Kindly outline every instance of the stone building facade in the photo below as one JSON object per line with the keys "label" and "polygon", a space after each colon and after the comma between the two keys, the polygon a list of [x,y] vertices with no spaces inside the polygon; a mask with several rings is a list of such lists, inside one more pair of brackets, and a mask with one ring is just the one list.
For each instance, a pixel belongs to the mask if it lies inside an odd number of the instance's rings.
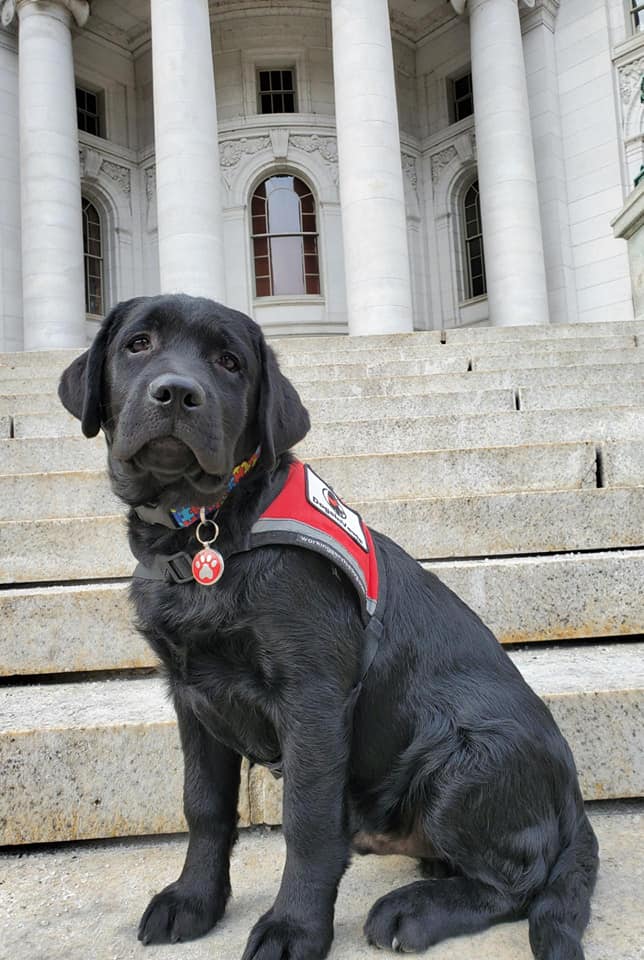
{"label": "stone building facade", "polygon": [[303,0],[3,0],[0,33],[0,349],[13,350],[82,344],[103,314],[121,298],[179,289],[215,297],[254,316],[269,333],[370,333],[476,324],[623,320],[633,318],[633,292],[626,241],[613,235],[611,221],[621,212],[644,161],[644,6],[635,0]]}

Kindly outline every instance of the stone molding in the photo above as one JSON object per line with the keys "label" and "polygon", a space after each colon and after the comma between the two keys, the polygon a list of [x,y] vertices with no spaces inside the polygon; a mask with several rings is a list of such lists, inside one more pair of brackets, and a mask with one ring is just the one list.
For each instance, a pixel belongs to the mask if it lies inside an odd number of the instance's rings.
{"label": "stone molding", "polygon": [[631,102],[635,93],[641,86],[644,81],[644,54],[638,58],[618,67],[619,87],[622,105],[626,108]]}
{"label": "stone molding", "polygon": [[476,158],[476,142],[474,130],[464,132],[455,137],[452,142],[444,146],[438,151],[431,155],[431,167],[432,179],[434,186],[438,184],[447,168],[452,164],[454,160],[459,160],[463,166]]}
{"label": "stone molding", "polygon": [[339,181],[337,139],[330,136],[322,136],[318,134],[311,134],[307,135],[299,134],[291,137],[291,141],[294,148],[302,150],[308,153],[318,153],[329,169],[333,182],[337,185]]}
{"label": "stone molding", "polygon": [[98,180],[100,174],[103,173],[118,185],[120,190],[129,198],[131,191],[131,172],[128,167],[103,158],[98,152],[82,145],[79,150],[79,157],[81,177],[87,180]]}
{"label": "stone molding", "polygon": [[[90,14],[90,5],[88,0],[46,0],[46,2],[53,2],[57,3],[69,12],[72,16],[77,26],[82,28],[86,24]],[[7,27],[13,21],[17,9],[26,3],[34,3],[37,5],[44,0],[2,0],[1,22],[3,26]]]}
{"label": "stone molding", "polygon": [[[560,5],[560,0],[535,0],[532,7],[525,5],[521,12],[521,29],[523,34],[539,26],[544,26],[554,34],[555,28],[555,23]],[[520,2],[525,2],[525,0],[520,0]]]}
{"label": "stone molding", "polygon": [[[465,12],[468,4],[472,0],[448,0],[454,11],[459,15],[463,15]],[[520,6],[522,4],[526,7],[531,9],[535,7],[535,3],[543,1],[541,0],[516,0]]]}

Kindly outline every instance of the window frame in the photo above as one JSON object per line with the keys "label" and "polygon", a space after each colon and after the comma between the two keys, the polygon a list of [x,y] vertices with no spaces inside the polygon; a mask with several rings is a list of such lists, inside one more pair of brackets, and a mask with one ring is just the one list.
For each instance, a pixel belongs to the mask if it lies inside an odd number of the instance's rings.
{"label": "window frame", "polygon": [[[249,212],[249,227],[252,294],[254,302],[263,303],[279,300],[303,300],[310,301],[324,299],[321,257],[320,203],[317,195],[306,174],[290,170],[278,169],[262,175],[254,184],[250,193]],[[306,189],[306,194],[298,194],[300,206],[300,219],[306,214],[302,209],[302,200],[310,196],[312,200],[312,213],[315,218],[315,231],[285,232],[270,233],[267,206],[269,197],[264,197],[267,232],[255,232],[254,218],[262,215],[253,213],[253,203],[259,191],[269,180],[281,177],[287,177],[300,182]],[[271,240],[282,237],[302,237],[302,274],[305,290],[297,293],[274,293],[274,273]],[[267,258],[269,274],[257,275],[257,260]],[[317,272],[306,272],[306,256],[315,256],[317,264]],[[258,293],[258,280],[269,280],[269,293]],[[317,279],[318,291],[309,293],[306,289],[308,278]],[[304,240],[308,237],[313,237],[315,249],[313,253],[306,253]],[[256,240],[266,240],[266,253],[258,256]]]}
{"label": "window frame", "polygon": [[[474,109],[473,88],[471,66],[469,66],[457,74],[448,78],[447,84],[448,90],[448,112],[450,125],[460,122],[474,115]],[[455,90],[456,84],[469,77],[469,94],[457,99]],[[463,101],[469,97],[471,101],[471,111],[463,116],[458,116],[458,103]]]}
{"label": "window frame", "polygon": [[627,13],[629,22],[629,32],[630,36],[636,37],[644,34],[644,0],[626,0]]}
{"label": "window frame", "polygon": [[[256,100],[256,109],[259,116],[291,115],[299,112],[298,103],[298,81],[296,64],[290,65],[256,65],[255,72]],[[283,87],[278,90],[273,90],[271,86],[266,92],[261,90],[261,73],[269,73],[269,84],[272,82],[270,75],[278,72],[283,75],[284,72],[290,72],[292,80],[291,89],[287,90]],[[265,94],[271,97],[292,95],[293,99],[293,111],[277,111],[273,110],[265,112],[261,108],[261,99]]]}
{"label": "window frame", "polygon": [[[91,85],[75,80],[76,111],[77,119],[77,128],[79,132],[90,136],[105,140],[107,137],[104,91]],[[94,114],[78,106],[78,95],[79,93],[96,98],[96,113]],[[81,115],[96,118],[98,132],[94,132],[81,126],[79,121]]]}
{"label": "window frame", "polygon": [[[459,199],[459,215],[463,264],[463,303],[487,297],[487,280],[480,200],[480,189],[477,175],[469,180],[462,190]],[[470,245],[477,240],[480,242],[480,256],[482,268],[482,274],[476,276],[482,278],[484,288],[482,292],[474,293],[474,278],[472,272],[472,257],[470,253]],[[468,237],[467,210],[466,202],[472,188],[476,188],[476,207],[478,232]]]}
{"label": "window frame", "polygon": [[[82,194],[81,200],[83,239],[83,258],[84,276],[85,310],[87,319],[101,319],[107,314],[106,293],[106,273],[105,234],[103,217],[95,202],[85,194]],[[90,253],[85,239],[89,240],[89,232],[86,233],[87,213],[87,206],[95,212],[98,224],[98,241],[100,245],[100,256]],[[90,309],[92,298],[89,281],[96,278],[100,279],[100,302],[101,312],[92,312]],[[88,273],[89,261],[94,261],[100,263],[100,271],[99,275]]]}

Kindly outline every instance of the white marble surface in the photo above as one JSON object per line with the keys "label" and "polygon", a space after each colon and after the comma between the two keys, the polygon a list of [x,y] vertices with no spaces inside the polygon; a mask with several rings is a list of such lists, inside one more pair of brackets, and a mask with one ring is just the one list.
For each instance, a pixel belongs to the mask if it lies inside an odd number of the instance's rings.
{"label": "white marble surface", "polygon": [[156,185],[160,278],[161,292],[181,292],[226,301],[218,153],[217,117],[208,0],[152,0],[151,7],[156,163]]}
{"label": "white marble surface", "polygon": [[332,0],[333,53],[340,185],[346,274],[349,329],[352,334],[383,333],[412,329],[411,290],[397,103],[387,0]]}
{"label": "white marble surface", "polygon": [[18,5],[19,25],[19,94],[22,239],[22,275],[25,349],[33,349],[82,345],[85,341],[85,314],[80,182],[74,74],[71,34],[71,14],[65,6],[53,2],[45,5],[29,0],[20,0]]}
{"label": "white marble surface", "polygon": [[517,0],[469,0],[471,54],[482,222],[490,315],[491,322],[496,325],[543,323],[549,319],[543,248],[526,79]]}

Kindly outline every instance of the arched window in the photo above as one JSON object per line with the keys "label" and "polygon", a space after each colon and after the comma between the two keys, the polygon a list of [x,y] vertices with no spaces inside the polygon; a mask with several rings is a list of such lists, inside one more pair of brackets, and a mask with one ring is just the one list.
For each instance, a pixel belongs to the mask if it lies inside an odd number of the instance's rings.
{"label": "arched window", "polygon": [[104,316],[104,264],[101,219],[96,207],[83,196],[82,205],[85,292],[85,305],[87,314]]}
{"label": "arched window", "polygon": [[465,265],[465,295],[466,299],[484,296],[487,292],[480,205],[479,184],[476,180],[463,195],[462,208],[462,216],[464,243]]}
{"label": "arched window", "polygon": [[309,187],[299,178],[287,175],[275,175],[262,182],[253,193],[251,206],[256,296],[263,297],[279,295],[320,294],[320,281],[315,200]]}

